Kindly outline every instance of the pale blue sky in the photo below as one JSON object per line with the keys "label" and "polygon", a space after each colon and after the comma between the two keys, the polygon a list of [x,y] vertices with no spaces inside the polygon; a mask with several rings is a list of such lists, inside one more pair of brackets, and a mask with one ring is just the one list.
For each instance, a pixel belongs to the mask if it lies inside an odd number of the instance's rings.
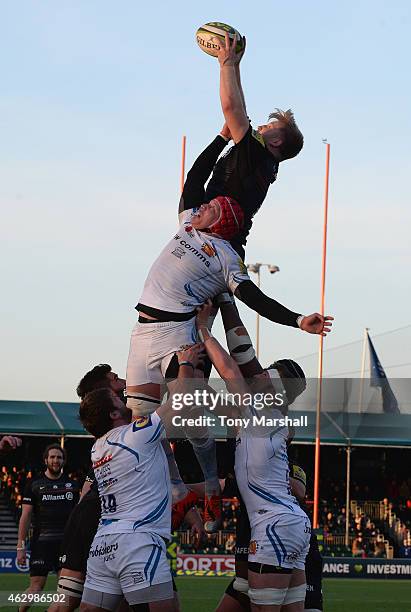
{"label": "pale blue sky", "polygon": [[[2,368],[0,398],[7,399],[73,400],[75,386],[84,371],[98,362],[110,362],[121,374],[125,371],[130,331],[136,317],[134,309],[150,264],[175,228],[179,186],[181,135],[188,136],[188,165],[219,129],[222,121],[218,95],[218,63],[198,49],[193,36],[197,27],[208,20],[220,20],[231,24],[248,37],[248,49],[241,68],[249,115],[255,124],[262,123],[275,107],[292,108],[305,137],[305,147],[299,157],[281,165],[278,179],[257,217],[247,251],[247,260],[275,263],[282,269],[275,277],[263,272],[262,289],[294,309],[308,313],[319,308],[325,136],[331,144],[331,176],[327,310],[336,316],[335,331],[327,341],[332,347],[361,337],[365,325],[375,333],[410,324],[410,117],[409,40],[411,13],[409,1],[290,2],[236,1],[198,3],[77,1],[11,3],[3,5],[1,22],[0,171],[2,297],[0,304]],[[317,338],[263,321],[262,328],[262,361],[316,351]],[[400,343],[379,355],[383,364],[411,362],[409,343]],[[254,334],[255,315],[243,309],[245,320]],[[395,376],[411,375],[410,367],[386,372]],[[352,355],[352,369],[356,369],[361,357]],[[334,371],[331,356],[325,370]]]}

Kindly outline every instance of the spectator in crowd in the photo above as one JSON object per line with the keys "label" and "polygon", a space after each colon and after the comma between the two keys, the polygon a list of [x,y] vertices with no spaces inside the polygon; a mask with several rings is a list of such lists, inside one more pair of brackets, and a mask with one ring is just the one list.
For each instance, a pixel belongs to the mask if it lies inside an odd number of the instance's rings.
{"label": "spectator in crowd", "polygon": [[353,557],[364,557],[365,555],[365,551],[362,537],[359,535],[353,540],[352,549],[352,553]]}
{"label": "spectator in crowd", "polygon": [[386,556],[386,550],[384,541],[380,540],[376,540],[375,542],[373,556],[376,557],[381,558],[385,558]]}
{"label": "spectator in crowd", "polygon": [[235,547],[236,543],[235,539],[234,534],[230,533],[225,543],[225,550],[226,554],[233,554]]}

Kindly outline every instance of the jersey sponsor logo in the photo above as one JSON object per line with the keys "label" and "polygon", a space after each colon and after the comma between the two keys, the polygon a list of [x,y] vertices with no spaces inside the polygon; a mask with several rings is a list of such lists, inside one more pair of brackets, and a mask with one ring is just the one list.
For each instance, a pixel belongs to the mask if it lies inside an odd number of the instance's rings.
{"label": "jersey sponsor logo", "polygon": [[69,492],[68,493],[62,494],[43,494],[42,497],[42,501],[55,501],[64,500],[66,499],[71,501],[73,498],[73,493]]}
{"label": "jersey sponsor logo", "polygon": [[182,246],[188,249],[188,251],[192,253],[198,258],[208,267],[210,266],[210,263],[200,251],[195,247],[191,245],[187,242],[185,240],[181,240],[180,243]]}
{"label": "jersey sponsor logo", "polygon": [[109,477],[111,478],[103,479],[102,481],[98,481],[98,489],[100,490],[108,488],[118,482],[118,479],[113,477]]}
{"label": "jersey sponsor logo", "polygon": [[205,242],[204,242],[201,248],[202,251],[206,253],[209,257],[213,257],[216,256],[216,252],[215,250],[209,243]]}
{"label": "jersey sponsor logo", "polygon": [[93,463],[92,465],[93,469],[96,469],[108,462],[112,460],[112,454],[107,454],[109,455],[106,455],[99,460]]}
{"label": "jersey sponsor logo", "polygon": [[112,544],[107,544],[105,543],[101,545],[96,545],[94,549],[90,549],[89,557],[104,557],[104,561],[108,561],[115,558],[115,553],[118,549],[118,543]]}
{"label": "jersey sponsor logo", "polygon": [[66,483],[65,482],[65,486],[66,488],[70,488],[72,487],[72,483],[68,483],[70,482]]}
{"label": "jersey sponsor logo", "polygon": [[186,253],[184,249],[180,247],[176,247],[172,252],[172,255],[176,256],[177,258],[181,260],[182,258]]}

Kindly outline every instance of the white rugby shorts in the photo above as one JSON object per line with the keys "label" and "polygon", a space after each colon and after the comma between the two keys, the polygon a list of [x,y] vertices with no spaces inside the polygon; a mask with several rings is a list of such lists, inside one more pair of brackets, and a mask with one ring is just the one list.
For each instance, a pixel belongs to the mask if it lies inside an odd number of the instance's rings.
{"label": "white rugby shorts", "polygon": [[172,596],[172,579],[169,565],[166,555],[166,546],[164,541],[159,535],[139,532],[130,533],[116,533],[99,536],[96,535],[91,546],[87,564],[87,572],[85,584],[85,589],[111,594],[132,593],[138,590],[164,583],[170,583]]}
{"label": "white rugby shorts", "polygon": [[[128,387],[151,383],[163,384],[166,371],[175,352],[187,346],[197,342],[197,333],[195,323],[195,317],[187,321],[177,322],[164,322],[142,323],[137,322],[133,329],[130,342],[130,347],[127,366],[126,383]],[[153,412],[156,407],[153,403]]]}
{"label": "white rugby shorts", "polygon": [[286,513],[278,515],[264,517],[264,521],[251,528],[251,540],[249,546],[248,561],[292,569],[305,569],[305,559],[308,553],[311,533],[311,523],[307,516],[295,515]]}

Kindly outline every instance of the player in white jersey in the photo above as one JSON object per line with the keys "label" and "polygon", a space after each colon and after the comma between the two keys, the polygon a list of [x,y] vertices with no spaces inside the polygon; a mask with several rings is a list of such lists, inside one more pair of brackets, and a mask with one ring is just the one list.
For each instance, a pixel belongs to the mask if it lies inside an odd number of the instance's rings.
{"label": "player in white jersey", "polygon": [[273,322],[300,328],[310,333],[322,334],[325,319],[318,312],[305,317],[299,313],[291,311],[266,295],[250,280],[244,263],[228,242],[240,231],[243,225],[244,213],[236,201],[229,197],[217,197],[205,204],[204,185],[222,148],[215,140],[203,152],[196,161],[187,176],[180,204],[179,225],[177,232],[162,251],[149,271],[142,294],[136,308],[139,312],[139,319],[132,332],[126,377],[128,405],[136,416],[151,413],[160,402],[161,386],[165,378],[172,378],[176,376],[175,368],[169,368],[174,353],[182,347],[196,342],[195,318],[196,309],[209,298],[225,291],[227,287],[252,309]]}
{"label": "player in white jersey", "polygon": [[[288,427],[258,426],[254,418],[260,419],[263,415],[272,419],[280,419],[287,410],[273,407],[261,413],[244,405],[240,410],[243,418],[247,418],[251,421],[240,430],[236,443],[235,471],[239,489],[246,506],[251,528],[251,539],[248,558],[248,581],[244,578],[232,586],[249,595],[252,610],[299,612],[303,610],[306,590],[304,563],[309,547],[311,523],[290,490],[287,450]],[[292,369],[298,370],[299,366],[288,360],[283,360],[263,371],[249,348],[245,351],[238,351],[251,343],[245,329],[237,326],[233,334],[227,333],[231,351],[242,364],[253,362],[260,367],[260,373],[255,373],[253,379],[247,384],[237,363],[210,334],[207,323],[210,306],[206,306],[197,317],[197,325],[200,338],[204,343],[207,353],[221,377],[225,380],[229,391],[246,397],[256,393],[273,394],[273,390],[287,403],[287,394],[284,388],[286,383],[291,402],[305,387],[297,378],[293,387],[287,379]],[[326,321],[324,334],[330,330],[331,323]],[[226,608],[231,609],[229,600]],[[285,377],[281,375],[287,369]]]}
{"label": "player in white jersey", "polygon": [[[161,442],[165,435],[164,420],[170,412],[171,405],[165,403],[154,413],[131,422],[131,412],[111,389],[103,388],[89,392],[80,404],[80,418],[85,428],[97,438],[91,452],[94,472],[101,502],[101,520],[91,547],[87,567],[87,576],[81,606],[82,611],[115,610],[123,595],[131,607],[149,603],[151,611],[174,612],[178,609],[173,594],[172,578],[166,556],[166,541],[170,539],[171,519],[171,485],[167,459]],[[192,376],[193,367],[183,364],[189,362],[196,366],[201,359],[201,348],[197,345],[178,354],[180,366],[177,386]]]}
{"label": "player in white jersey", "polygon": [[[322,333],[325,320],[318,312],[306,317],[290,310],[268,297],[249,279],[245,265],[228,241],[236,235],[243,225],[244,213],[236,201],[229,197],[217,197],[205,204],[204,185],[210,174],[220,151],[220,146],[214,140],[197,159],[187,176],[180,204],[179,225],[177,232],[162,251],[149,272],[140,300],[136,307],[140,314],[139,319],[132,332],[126,377],[128,404],[135,416],[150,414],[160,404],[161,386],[165,379],[174,379],[178,373],[172,356],[184,346],[196,343],[195,309],[207,300],[228,288],[250,307],[268,319],[282,324],[300,328],[311,333]],[[205,439],[190,439],[206,480],[206,531],[215,531],[218,526],[220,516],[219,487],[214,441]]]}

